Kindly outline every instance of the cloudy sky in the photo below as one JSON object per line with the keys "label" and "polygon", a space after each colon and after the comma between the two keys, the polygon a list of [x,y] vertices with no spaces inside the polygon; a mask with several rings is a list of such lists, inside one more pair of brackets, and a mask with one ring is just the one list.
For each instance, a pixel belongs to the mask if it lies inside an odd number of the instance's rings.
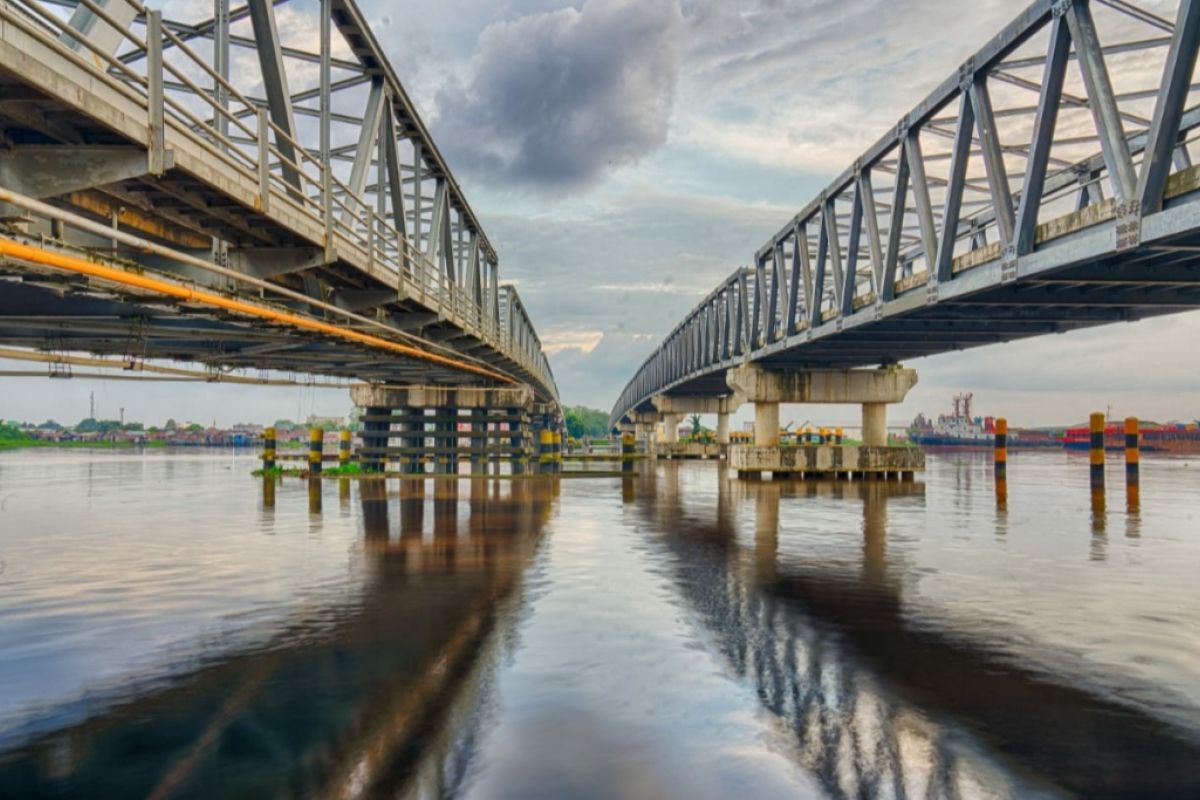
{"label": "cloudy sky", "polygon": [[[947,14],[943,0],[525,0],[359,0],[501,255],[502,276],[516,282],[549,351],[565,402],[608,409],[647,351],[715,284],[739,265],[833,177],[1022,8],[1023,1],[975,0],[967,13]],[[1200,316],[1185,315],[912,361],[922,378],[907,403],[892,410],[892,423],[945,409],[955,391],[974,390],[981,413],[1003,413],[1023,425],[1078,420],[1096,408],[1160,419],[1200,417],[1200,380],[1187,347],[1200,336]],[[348,403],[341,392],[70,383],[7,383],[0,395],[0,416],[78,419],[94,389],[107,417],[122,405],[135,418],[258,419],[342,411]],[[854,408],[815,412],[834,424],[858,418]],[[784,417],[811,417],[804,408]]]}

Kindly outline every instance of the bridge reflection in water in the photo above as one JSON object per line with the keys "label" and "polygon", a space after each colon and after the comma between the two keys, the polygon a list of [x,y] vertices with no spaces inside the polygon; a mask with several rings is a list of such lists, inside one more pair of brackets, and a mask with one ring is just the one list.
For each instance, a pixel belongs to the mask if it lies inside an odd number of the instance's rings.
{"label": "bridge reflection in water", "polygon": [[[885,482],[746,482],[717,478],[716,503],[697,502],[693,486],[680,488],[680,467],[668,464],[648,473],[626,497],[654,528],[674,565],[674,581],[734,674],[752,683],[763,707],[786,729],[801,763],[832,797],[921,797],[1079,795],[1090,797],[1185,796],[1200,785],[1200,746],[1158,719],[1043,675],[925,620],[905,607],[905,584],[916,577],[887,555],[888,505],[924,504],[924,484]],[[788,531],[819,530],[823,523],[804,519],[814,497],[862,504],[861,546],[856,552],[834,547],[814,554],[786,550]],[[821,530],[822,534],[845,543],[847,531]]]}
{"label": "bridge reflection in water", "polygon": [[[396,792],[435,796],[451,794],[463,778],[479,729],[482,691],[513,631],[521,578],[555,504],[556,487],[545,481],[433,481],[400,484],[366,480],[357,485],[365,550],[371,567],[362,591],[331,616],[326,609],[299,612],[269,645],[231,656],[159,688],[145,687],[130,700],[76,725],[45,734],[17,750],[0,755],[0,797],[155,797],[393,796]],[[270,512],[276,486],[264,485],[264,509]]]}
{"label": "bridge reflection in water", "polygon": [[[664,727],[690,746],[712,743],[671,715],[673,699],[706,697],[685,670],[671,673],[681,689],[664,690],[660,672],[618,658],[602,643],[576,660],[559,657],[566,643],[546,634],[566,624],[639,627],[648,621],[587,616],[579,604],[612,587],[568,585],[545,571],[581,568],[567,554],[577,521],[575,514],[604,513],[613,553],[651,563],[652,595],[695,632],[694,670],[717,663],[734,693],[763,713],[770,750],[799,767],[817,791],[831,797],[1185,796],[1200,783],[1200,748],[1185,732],[1072,676],[1027,665],[990,632],[968,630],[933,618],[916,598],[921,572],[910,560],[909,522],[927,518],[924,484],[745,482],[725,479],[710,465],[649,464],[637,478],[565,483],[571,514],[558,514],[558,480],[366,481],[317,487],[323,511],[309,525],[331,524],[335,514],[359,518],[368,578],[337,609],[300,607],[272,640],[125,694],[125,700],[80,722],[53,728],[0,757],[0,797],[235,797],[290,796],[431,798],[495,794],[500,784],[490,759],[518,697],[500,696],[510,671],[556,676],[528,666],[550,653],[558,668],[605,657],[602,670],[619,674],[620,695],[605,694],[599,702],[665,714]],[[581,725],[612,725],[607,708],[590,706],[586,695],[613,683],[579,678]],[[304,491],[266,483],[262,500],[264,530],[270,527],[274,503],[305,502]],[[547,741],[521,739],[516,767],[531,769],[547,758]],[[619,776],[586,771],[594,796],[619,795]],[[665,787],[673,774],[659,748],[646,755]],[[647,766],[611,753],[587,752],[599,764]],[[689,722],[727,720],[719,709],[705,709]],[[541,796],[556,797],[555,784],[537,785]],[[557,600],[539,603],[556,579]]]}

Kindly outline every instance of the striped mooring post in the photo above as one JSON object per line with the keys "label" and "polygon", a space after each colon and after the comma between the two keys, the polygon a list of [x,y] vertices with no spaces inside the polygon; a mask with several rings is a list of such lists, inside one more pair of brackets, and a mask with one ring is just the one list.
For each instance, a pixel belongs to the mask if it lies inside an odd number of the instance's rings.
{"label": "striped mooring post", "polygon": [[562,435],[560,431],[554,430],[552,435],[553,457],[554,472],[561,472],[563,463],[563,454]]}
{"label": "striped mooring post", "polygon": [[1129,509],[1136,509],[1140,503],[1140,447],[1139,420],[1135,417],[1127,417],[1124,424],[1125,440],[1125,454],[1127,505]]}
{"label": "striped mooring post", "polygon": [[1090,485],[1093,492],[1103,492],[1105,483],[1105,443],[1104,439],[1105,431],[1105,415],[1101,413],[1093,413],[1090,417],[1090,443],[1089,459],[1090,465]]}
{"label": "striped mooring post", "polygon": [[324,430],[319,427],[312,427],[310,431],[308,461],[310,474],[315,476],[321,474],[323,453]]}
{"label": "striped mooring post", "polygon": [[553,439],[553,433],[549,428],[544,428],[539,431],[538,438],[538,454],[539,472],[544,473],[548,473],[553,471],[553,450],[554,446]]}
{"label": "striped mooring post", "polygon": [[1007,476],[1008,426],[1006,418],[998,418],[995,422],[994,473],[997,502],[1003,504],[1007,497]]}
{"label": "striped mooring post", "polygon": [[821,427],[819,434],[819,443],[823,445],[829,443],[829,429],[825,427]]}
{"label": "striped mooring post", "polygon": [[269,427],[264,430],[263,440],[262,466],[264,471],[271,470],[275,468],[276,450],[276,431],[274,427]]}
{"label": "striped mooring post", "polygon": [[995,423],[994,468],[996,481],[1006,480],[1008,432],[1007,418],[996,418]]}
{"label": "striped mooring post", "polygon": [[843,444],[844,436],[844,430],[841,426],[835,429],[834,437],[834,444],[840,446]]}
{"label": "striped mooring post", "polygon": [[339,466],[345,467],[350,463],[351,457],[351,451],[352,435],[350,430],[346,429],[339,430],[339,449],[338,456]]}
{"label": "striped mooring post", "polygon": [[633,472],[634,459],[636,446],[636,439],[633,433],[623,433],[621,441],[621,450],[622,472],[629,473]]}

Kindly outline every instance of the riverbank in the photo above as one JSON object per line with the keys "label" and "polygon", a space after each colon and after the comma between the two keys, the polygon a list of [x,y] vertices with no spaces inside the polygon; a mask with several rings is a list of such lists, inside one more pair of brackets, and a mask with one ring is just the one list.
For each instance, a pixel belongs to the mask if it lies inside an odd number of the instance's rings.
{"label": "riverbank", "polygon": [[20,439],[16,440],[0,440],[0,452],[13,450],[41,448],[78,449],[109,449],[164,448],[168,446],[167,442],[159,440],[152,440],[144,442],[122,441],[57,441],[33,439]]}

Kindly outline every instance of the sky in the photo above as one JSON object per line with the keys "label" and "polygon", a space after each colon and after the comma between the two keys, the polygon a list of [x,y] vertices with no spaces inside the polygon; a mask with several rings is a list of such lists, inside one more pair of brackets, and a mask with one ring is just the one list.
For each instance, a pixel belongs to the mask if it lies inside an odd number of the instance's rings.
{"label": "sky", "polygon": [[[550,356],[564,402],[608,410],[640,362],[681,317],[874,141],[1021,9],[1013,0],[976,0],[968,13],[947,14],[943,0],[579,0],[573,3],[554,0],[359,0],[499,254],[502,278],[516,283]],[[1188,314],[1001,345],[909,362],[921,378],[905,403],[889,409],[892,424],[948,410],[953,393],[973,390],[976,410],[1028,425],[1078,421],[1095,409],[1159,420],[1200,418],[1200,382],[1189,347],[1200,335],[1200,315]],[[0,417],[73,421],[85,415],[92,390],[102,415],[158,421],[171,417],[221,423],[346,412],[349,402],[341,390],[273,389],[0,379]],[[784,409],[783,421],[851,424],[859,417],[856,408]]]}

